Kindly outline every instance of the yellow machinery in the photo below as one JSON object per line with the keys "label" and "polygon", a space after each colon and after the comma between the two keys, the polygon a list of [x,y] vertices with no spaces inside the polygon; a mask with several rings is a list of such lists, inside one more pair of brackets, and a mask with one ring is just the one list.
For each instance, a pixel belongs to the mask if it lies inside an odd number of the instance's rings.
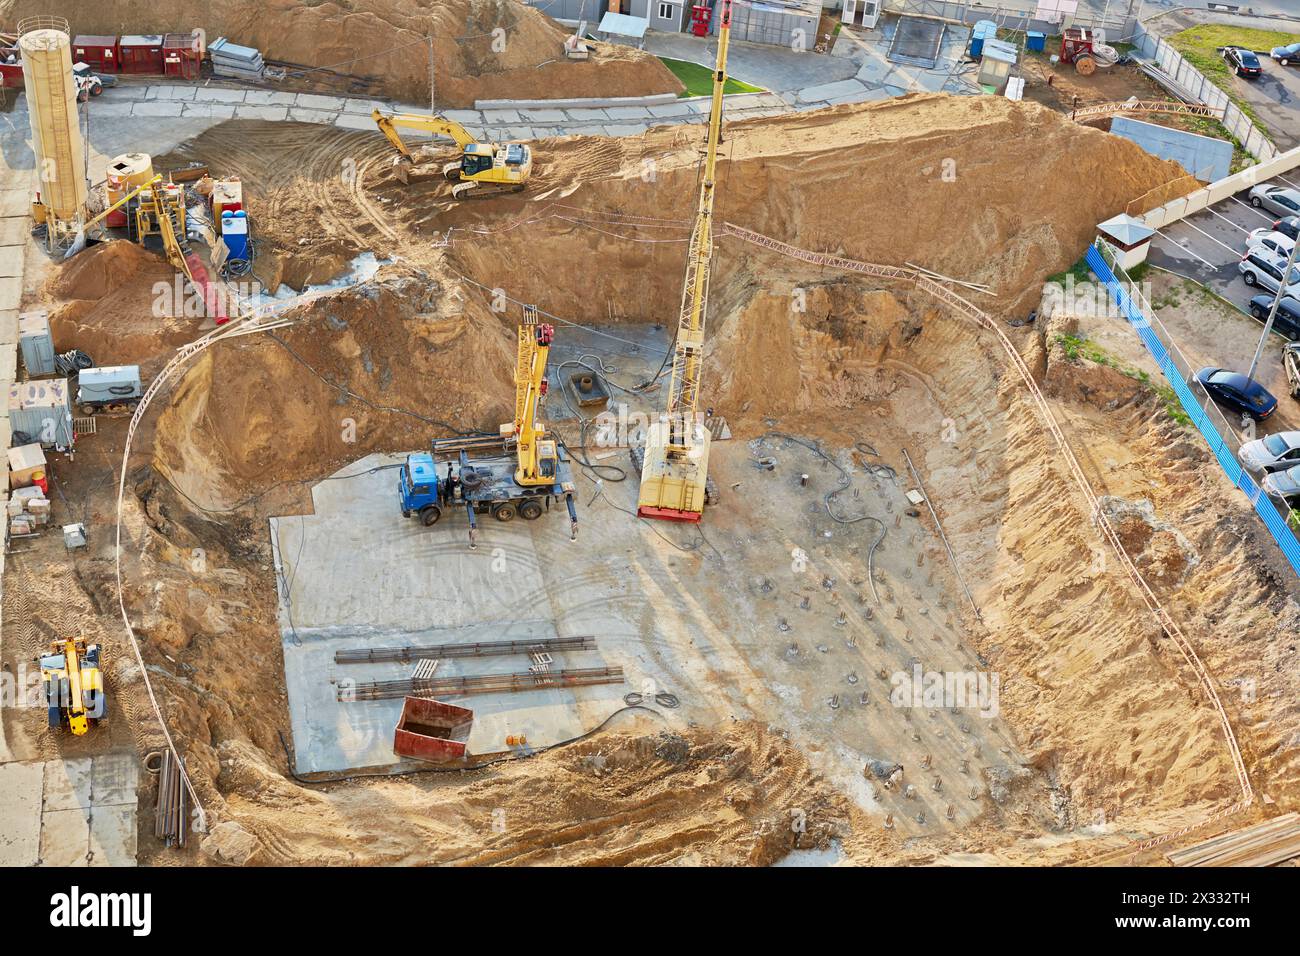
{"label": "yellow machinery", "polygon": [[558,456],[556,441],[544,438],[546,428],[538,419],[539,405],[547,393],[546,366],[554,331],[552,325],[539,323],[536,305],[526,305],[522,324],[518,326],[515,421],[500,425],[500,435],[508,442],[513,439],[516,444],[517,467],[515,471],[515,483],[526,487],[553,484],[557,476]]}
{"label": "yellow machinery", "polygon": [[483,197],[506,191],[517,192],[523,189],[531,173],[532,157],[529,146],[519,143],[478,143],[461,124],[437,115],[408,113],[388,113],[374,109],[372,116],[379,129],[401,154],[395,168],[400,179],[407,181],[410,165],[415,161],[412,152],[400,136],[399,129],[409,129],[439,135],[453,140],[462,151],[461,160],[444,165],[442,172],[446,178],[457,183],[451,192],[456,199]]}
{"label": "yellow machinery", "polygon": [[710,435],[698,411],[711,258],[713,249],[712,223],[716,181],[716,161],[720,140],[731,14],[731,0],[723,0],[718,38],[706,156],[695,222],[689,248],[686,275],[675,343],[666,414],[647,428],[646,442],[641,454],[641,476],[637,516],[692,522],[700,520],[705,504],[716,504],[717,494],[708,478]]}
{"label": "yellow machinery", "polygon": [[76,736],[86,735],[91,725],[104,717],[106,700],[100,661],[101,650],[98,644],[87,644],[80,638],[53,642],[50,654],[41,657],[40,664],[50,728],[65,726]]}

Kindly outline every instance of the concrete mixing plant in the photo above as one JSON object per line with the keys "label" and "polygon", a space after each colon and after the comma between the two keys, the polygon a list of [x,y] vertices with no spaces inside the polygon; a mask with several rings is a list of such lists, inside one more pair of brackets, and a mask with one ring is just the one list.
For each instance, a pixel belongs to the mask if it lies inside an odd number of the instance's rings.
{"label": "concrete mixing plant", "polygon": [[86,164],[77,111],[77,88],[72,69],[70,33],[67,21],[58,17],[43,16],[28,18],[19,22],[19,41],[35,158],[39,175],[32,211],[36,221],[47,225],[47,247],[54,248],[70,241],[84,216],[87,197]]}

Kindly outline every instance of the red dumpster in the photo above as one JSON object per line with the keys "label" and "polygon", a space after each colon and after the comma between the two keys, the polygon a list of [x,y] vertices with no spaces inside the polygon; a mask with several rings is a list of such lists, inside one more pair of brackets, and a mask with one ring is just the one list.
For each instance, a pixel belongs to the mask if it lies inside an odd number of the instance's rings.
{"label": "red dumpster", "polygon": [[120,69],[118,36],[79,35],[74,39],[72,49],[72,59],[74,63],[85,62],[95,73],[118,73]]}
{"label": "red dumpster", "polygon": [[407,696],[404,700],[403,710],[395,731],[394,752],[400,756],[434,762],[445,762],[463,759],[466,755],[466,745],[473,722],[473,710],[435,700]]}
{"label": "red dumpster", "polygon": [[122,37],[119,42],[121,72],[128,74],[160,74],[164,73],[163,48],[164,39],[162,35],[135,35]]}
{"label": "red dumpster", "polygon": [[198,79],[203,54],[201,49],[195,49],[196,43],[194,37],[189,34],[174,33],[165,35],[163,47],[164,71],[166,75],[189,80]]}

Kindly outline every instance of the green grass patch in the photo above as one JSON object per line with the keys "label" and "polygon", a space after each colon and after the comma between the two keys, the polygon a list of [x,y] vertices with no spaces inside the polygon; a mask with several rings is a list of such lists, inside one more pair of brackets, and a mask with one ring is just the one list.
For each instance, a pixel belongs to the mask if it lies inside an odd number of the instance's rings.
{"label": "green grass patch", "polygon": [[1182,407],[1172,386],[1162,381],[1154,381],[1147,372],[1126,366],[1086,336],[1059,334],[1054,339],[1062,348],[1069,361],[1076,362],[1081,359],[1113,369],[1151,389],[1160,399],[1168,416],[1181,426],[1189,426],[1192,422]]}
{"label": "green grass patch", "polygon": [[[694,63],[660,56],[661,61],[683,84],[686,88],[678,97],[700,96],[711,95],[713,86],[713,72],[710,68]],[[762,88],[728,77],[724,90],[726,94],[754,92],[766,92]]]}
{"label": "green grass patch", "polygon": [[1236,46],[1262,53],[1265,58],[1271,48],[1300,41],[1300,35],[1277,31],[1216,25],[1199,25],[1170,36],[1168,42],[1193,66],[1223,90],[1236,105],[1267,135],[1267,128],[1249,102],[1234,88],[1232,72],[1218,49],[1227,46]]}
{"label": "green grass patch", "polygon": [[1072,275],[1076,285],[1090,281],[1091,271],[1084,256],[1078,260],[1071,268],[1062,272],[1049,276],[1047,282],[1064,285],[1068,276]]}

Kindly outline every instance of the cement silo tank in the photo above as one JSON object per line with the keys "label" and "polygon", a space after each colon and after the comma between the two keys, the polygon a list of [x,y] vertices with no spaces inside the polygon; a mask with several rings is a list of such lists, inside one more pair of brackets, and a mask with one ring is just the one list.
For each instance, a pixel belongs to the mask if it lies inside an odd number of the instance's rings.
{"label": "cement silo tank", "polygon": [[52,17],[39,17],[19,22],[19,42],[38,178],[37,187],[47,211],[62,222],[69,222],[82,216],[87,198],[85,158],[78,118],[76,84],[72,74],[71,45],[66,22]]}

